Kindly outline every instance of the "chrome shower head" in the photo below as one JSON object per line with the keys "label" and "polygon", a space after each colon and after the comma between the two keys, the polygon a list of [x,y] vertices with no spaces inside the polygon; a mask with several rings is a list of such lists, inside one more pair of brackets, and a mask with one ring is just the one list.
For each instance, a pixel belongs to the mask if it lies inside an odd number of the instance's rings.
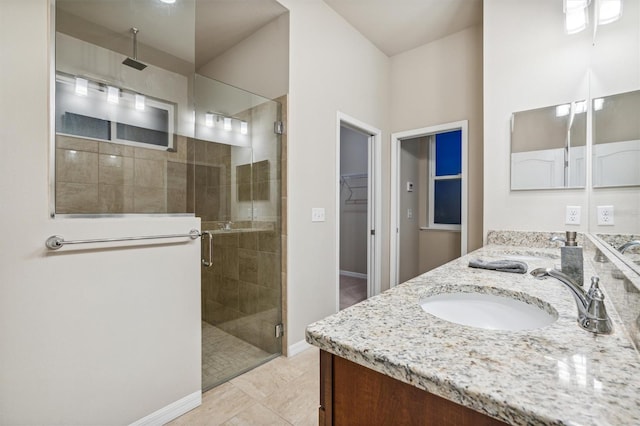
{"label": "chrome shower head", "polygon": [[122,62],[123,64],[138,70],[142,70],[147,67],[147,65],[137,60],[137,33],[140,31],[135,27],[131,29],[133,37],[133,57],[128,57]]}

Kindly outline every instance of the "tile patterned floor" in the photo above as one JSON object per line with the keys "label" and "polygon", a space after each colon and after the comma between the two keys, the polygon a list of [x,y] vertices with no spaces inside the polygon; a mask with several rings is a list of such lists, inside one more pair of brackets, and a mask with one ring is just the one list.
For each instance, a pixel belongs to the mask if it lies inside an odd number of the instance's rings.
{"label": "tile patterned floor", "polygon": [[367,278],[358,278],[340,274],[340,308],[341,310],[367,299]]}
{"label": "tile patterned floor", "polygon": [[318,424],[319,380],[319,349],[311,348],[293,357],[279,357],[203,394],[203,402],[201,406],[180,417],[168,424],[174,426],[249,425],[281,425],[314,426]]}
{"label": "tile patterned floor", "polygon": [[272,358],[273,355],[215,327],[202,320],[202,390],[207,390],[236,376]]}

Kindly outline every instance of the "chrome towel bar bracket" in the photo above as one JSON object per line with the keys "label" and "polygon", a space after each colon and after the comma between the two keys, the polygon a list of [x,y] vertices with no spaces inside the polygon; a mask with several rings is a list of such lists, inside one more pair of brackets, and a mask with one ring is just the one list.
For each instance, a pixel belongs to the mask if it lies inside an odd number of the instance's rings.
{"label": "chrome towel bar bracket", "polygon": [[201,236],[201,233],[196,229],[192,229],[186,234],[155,235],[151,236],[135,236],[127,237],[105,238],[98,239],[72,240],[66,241],[63,237],[55,235],[49,237],[45,243],[46,247],[51,250],[57,250],[66,245],[94,243],[109,242],[132,241],[157,239],[180,238],[189,238],[194,240]]}

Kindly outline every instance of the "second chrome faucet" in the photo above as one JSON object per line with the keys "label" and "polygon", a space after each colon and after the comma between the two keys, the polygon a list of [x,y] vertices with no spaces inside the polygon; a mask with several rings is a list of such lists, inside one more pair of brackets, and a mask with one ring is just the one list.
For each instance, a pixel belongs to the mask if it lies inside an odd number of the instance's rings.
{"label": "second chrome faucet", "polygon": [[612,322],[606,311],[604,303],[604,295],[599,287],[599,278],[595,276],[591,278],[591,287],[587,293],[570,277],[562,272],[552,268],[538,268],[531,271],[531,275],[539,279],[543,279],[550,276],[558,280],[569,288],[576,302],[578,310],[578,323],[580,327],[590,332],[598,334],[610,334],[613,330]]}

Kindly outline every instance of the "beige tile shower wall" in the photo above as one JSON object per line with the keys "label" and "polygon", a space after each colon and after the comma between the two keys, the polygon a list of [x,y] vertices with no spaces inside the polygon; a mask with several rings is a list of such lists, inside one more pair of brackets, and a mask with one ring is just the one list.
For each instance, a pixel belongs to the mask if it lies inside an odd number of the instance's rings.
{"label": "beige tile shower wall", "polygon": [[[280,283],[281,263],[279,233],[273,230],[213,234],[214,261],[212,268],[202,268],[202,314],[205,321],[270,353],[280,352],[281,348],[278,341],[274,338],[274,326],[280,322],[279,308],[281,295]],[[214,224],[203,223],[203,228],[217,229]]]}
{"label": "beige tile shower wall", "polygon": [[187,142],[185,137],[176,136],[176,152],[161,151],[61,135],[56,135],[56,214],[111,214],[134,213],[187,213]]}
{"label": "beige tile shower wall", "polygon": [[204,222],[209,221],[231,221],[230,209],[231,199],[231,147],[227,145],[188,138],[188,145],[189,157],[194,168],[188,170],[187,181],[188,190],[187,192],[189,211],[192,212]]}

